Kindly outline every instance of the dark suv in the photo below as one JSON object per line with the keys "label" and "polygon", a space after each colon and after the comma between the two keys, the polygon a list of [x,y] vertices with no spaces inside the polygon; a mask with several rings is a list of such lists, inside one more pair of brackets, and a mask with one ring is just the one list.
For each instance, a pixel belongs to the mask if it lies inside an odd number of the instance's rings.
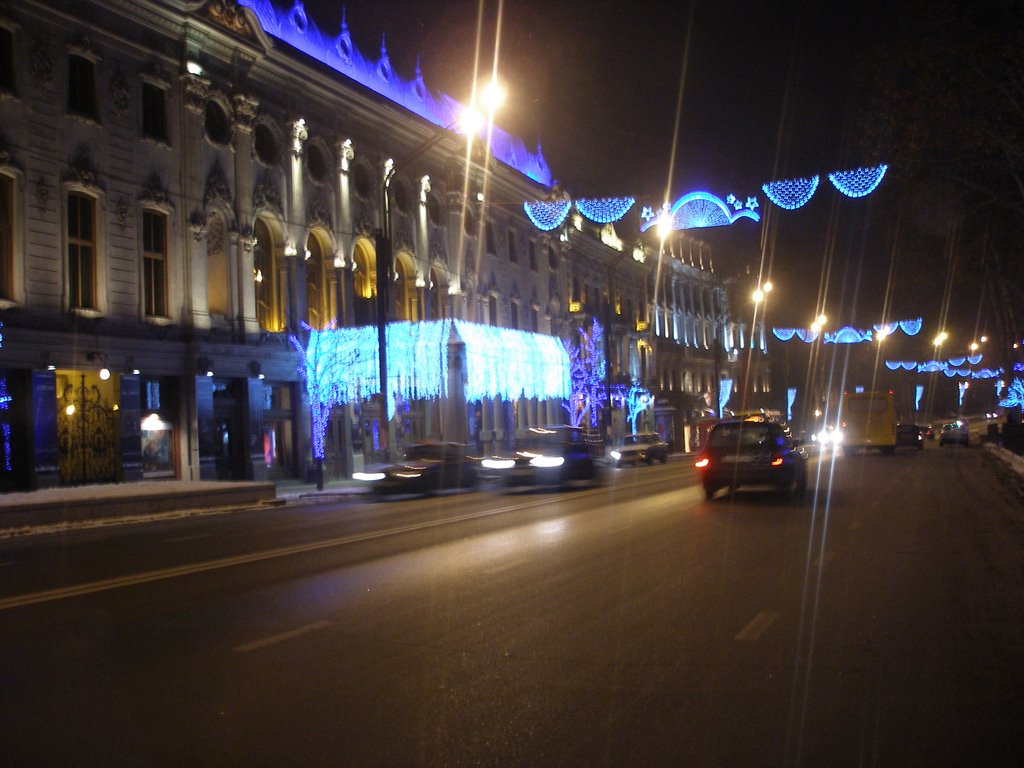
{"label": "dark suv", "polygon": [[700,475],[707,499],[711,499],[720,488],[734,489],[740,486],[757,485],[769,485],[785,491],[793,497],[800,497],[807,488],[807,455],[796,440],[789,436],[780,424],[767,421],[730,420],[718,422],[712,429],[705,445],[695,463]]}

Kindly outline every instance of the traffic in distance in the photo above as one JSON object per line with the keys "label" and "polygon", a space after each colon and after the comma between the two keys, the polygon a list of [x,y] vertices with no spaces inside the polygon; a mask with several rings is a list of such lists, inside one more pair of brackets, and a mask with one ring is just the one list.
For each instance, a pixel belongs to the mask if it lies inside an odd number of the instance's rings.
{"label": "traffic in distance", "polygon": [[[838,454],[869,450],[889,455],[904,449],[919,451],[937,436],[939,446],[971,444],[968,421],[954,418],[936,430],[932,425],[898,422],[892,391],[843,393],[839,418],[807,436],[795,438],[789,426],[775,414],[761,410],[732,413],[712,424],[686,467],[695,471],[709,501],[721,491],[751,486],[772,487],[798,500],[807,489],[809,447]],[[605,483],[609,470],[667,463],[674,448],[655,431],[629,434],[613,445],[606,446],[598,430],[560,425],[527,429],[507,452],[478,456],[462,443],[423,441],[409,445],[401,458],[391,464],[372,466],[352,476],[379,495],[434,494],[448,491],[481,488],[504,490],[532,488],[560,489]]]}

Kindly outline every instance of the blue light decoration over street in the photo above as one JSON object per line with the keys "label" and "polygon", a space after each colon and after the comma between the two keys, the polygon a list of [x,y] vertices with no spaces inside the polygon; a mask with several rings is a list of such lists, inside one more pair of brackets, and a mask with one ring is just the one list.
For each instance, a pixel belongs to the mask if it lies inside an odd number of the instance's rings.
{"label": "blue light decoration over street", "polygon": [[846,196],[853,198],[858,198],[866,196],[874,191],[881,182],[888,168],[887,164],[883,164],[878,166],[847,171],[840,171],[829,173],[828,178],[836,189]]}
{"label": "blue light decoration over street", "polygon": [[[845,326],[834,332],[824,332],[823,343],[846,344],[870,342],[874,339],[876,334],[882,337],[890,336],[898,329],[902,330],[906,335],[911,336],[917,335],[921,331],[922,323],[921,317],[893,322],[875,324],[872,329],[857,329],[850,326]],[[816,330],[773,327],[772,332],[777,339],[784,342],[788,341],[795,337],[806,343],[810,343],[818,339],[819,334]]]}
{"label": "blue light decoration over street", "polygon": [[543,231],[550,231],[561,225],[567,216],[572,206],[571,200],[556,200],[552,201],[538,201],[526,202],[522,205],[528,217],[535,227]]}
{"label": "blue light decoration over street", "polygon": [[[808,178],[798,178],[766,182],[761,187],[770,202],[786,210],[795,210],[808,203],[819,187],[821,177],[817,174]],[[865,197],[874,191],[880,184],[888,169],[888,165],[883,164],[876,166],[843,171],[833,171],[826,175],[837,190],[848,197],[855,198]]]}
{"label": "blue light decoration over street", "polygon": [[617,198],[580,199],[574,201],[575,206],[582,215],[595,223],[606,224],[618,221],[632,208],[636,201],[634,197],[619,197]]}
{"label": "blue light decoration over street", "polygon": [[[756,223],[760,221],[760,216],[757,212],[758,203],[755,197],[748,197],[745,203],[731,194],[724,200],[711,193],[703,191],[695,191],[682,196],[666,211],[671,230],[681,230],[731,225],[740,219],[748,219]],[[639,230],[643,232],[657,225],[662,213],[649,207],[644,207],[641,214],[643,221]]]}
{"label": "blue light decoration over street", "polygon": [[776,205],[788,210],[794,210],[803,206],[809,201],[819,186],[820,179],[819,175],[815,175],[809,179],[801,178],[769,182],[762,185],[762,189],[770,201]]}
{"label": "blue light decoration over street", "polygon": [[[399,402],[448,397],[448,343],[452,337],[465,345],[465,398],[469,402],[500,398],[513,402],[519,398],[562,399],[569,397],[569,360],[560,338],[450,319],[421,322],[391,322],[386,327],[388,362],[387,418],[394,418]],[[380,392],[377,326],[366,326],[315,330],[305,327],[310,336],[305,348],[294,335],[290,340],[301,356],[300,371],[306,383],[312,421],[312,449],[315,460],[324,458],[324,438],[331,407],[363,401]]]}
{"label": "blue light decoration over street", "polygon": [[[394,72],[383,38],[379,59],[375,60],[365,57],[356,47],[351,37],[343,7],[340,32],[332,37],[323,33],[307,14],[301,0],[297,0],[288,8],[278,8],[268,0],[238,0],[238,4],[251,10],[265,32],[323,63],[343,75],[443,129],[455,125],[464,105],[446,94],[433,94],[426,88],[418,63],[414,79],[406,80]],[[491,151],[498,160],[540,184],[551,186],[553,179],[539,146],[535,153],[528,150],[522,141],[496,126],[491,127]]]}
{"label": "blue light decoration over street", "polygon": [[1024,379],[1019,378],[1015,378],[1010,384],[1007,390],[1006,397],[998,402],[1000,406],[1006,408],[1024,408]]}

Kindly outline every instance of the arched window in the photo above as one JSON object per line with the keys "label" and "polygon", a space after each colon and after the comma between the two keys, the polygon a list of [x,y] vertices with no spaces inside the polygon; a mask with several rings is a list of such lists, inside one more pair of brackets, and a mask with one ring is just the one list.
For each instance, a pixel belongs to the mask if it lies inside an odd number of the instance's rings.
{"label": "arched window", "polygon": [[359,325],[367,325],[375,322],[375,301],[377,293],[376,284],[376,261],[375,254],[365,240],[360,240],[356,245],[354,256],[355,267],[353,284],[354,296],[353,306],[355,323]]}
{"label": "arched window", "polygon": [[207,308],[211,316],[227,317],[231,315],[229,304],[229,269],[226,238],[226,230],[223,218],[218,214],[212,213],[207,217]]}
{"label": "arched window", "polygon": [[329,265],[321,236],[312,231],[307,238],[305,249],[309,255],[305,261],[307,322],[311,328],[321,330],[329,326],[331,322],[338,318],[336,277],[332,259]]}
{"label": "arched window", "polygon": [[394,319],[398,320],[415,321],[421,320],[421,303],[416,282],[415,271],[411,259],[408,254],[403,252],[396,255],[394,267],[396,278],[393,290],[393,305]]}
{"label": "arched window", "polygon": [[257,219],[254,230],[256,241],[254,252],[254,277],[256,300],[257,319],[262,329],[271,332],[279,332],[285,330],[284,311],[282,289],[283,282],[281,272],[283,260],[278,253],[278,248],[270,228],[263,219]]}

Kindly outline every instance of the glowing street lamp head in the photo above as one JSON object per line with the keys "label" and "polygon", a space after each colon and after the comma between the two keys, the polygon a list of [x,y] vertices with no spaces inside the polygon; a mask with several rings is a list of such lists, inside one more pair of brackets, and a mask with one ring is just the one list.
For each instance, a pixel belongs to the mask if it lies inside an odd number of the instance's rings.
{"label": "glowing street lamp head", "polygon": [[473,136],[479,133],[484,124],[485,119],[481,112],[474,107],[466,107],[459,114],[457,123],[460,131],[467,136]]}
{"label": "glowing street lamp head", "polygon": [[483,87],[480,94],[480,100],[484,107],[490,111],[493,112],[503,106],[507,97],[507,90],[500,82],[493,80]]}
{"label": "glowing street lamp head", "polygon": [[765,294],[770,293],[773,289],[773,283],[769,280],[763,284],[762,288]]}
{"label": "glowing street lamp head", "polygon": [[937,334],[934,340],[934,345],[938,346],[944,343],[948,338],[948,332],[942,331]]}
{"label": "glowing street lamp head", "polygon": [[758,304],[764,300],[765,296],[765,291],[759,288],[753,292],[752,297],[755,304]]}
{"label": "glowing street lamp head", "polygon": [[658,236],[661,240],[665,240],[669,236],[673,229],[673,222],[672,217],[665,206],[658,215],[656,221],[656,231]]}

